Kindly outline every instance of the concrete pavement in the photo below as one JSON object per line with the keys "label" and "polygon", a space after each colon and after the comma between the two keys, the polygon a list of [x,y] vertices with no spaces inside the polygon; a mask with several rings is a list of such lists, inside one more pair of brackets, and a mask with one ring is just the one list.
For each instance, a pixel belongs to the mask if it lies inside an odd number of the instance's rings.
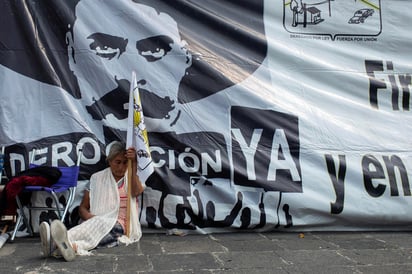
{"label": "concrete pavement", "polygon": [[144,233],[140,242],[132,245],[96,250],[92,256],[79,256],[72,262],[66,262],[62,259],[40,257],[40,242],[38,237],[27,238],[16,238],[13,243],[8,242],[0,250],[0,273],[114,273],[249,273],[394,273],[412,273],[412,247],[411,232],[319,232],[303,233],[270,232],[266,233],[233,233],[177,236],[164,233]]}

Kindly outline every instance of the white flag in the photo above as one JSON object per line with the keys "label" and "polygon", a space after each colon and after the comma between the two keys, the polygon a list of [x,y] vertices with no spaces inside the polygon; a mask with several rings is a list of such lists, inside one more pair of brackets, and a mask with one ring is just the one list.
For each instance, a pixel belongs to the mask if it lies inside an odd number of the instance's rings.
{"label": "white flag", "polygon": [[149,147],[149,144],[147,130],[144,121],[144,117],[138,89],[137,84],[136,76],[135,72],[132,72],[132,78],[130,86],[128,117],[127,139],[126,144],[127,147],[134,147],[137,153],[138,167],[138,175],[143,184],[145,183],[147,178],[153,173],[154,169]]}

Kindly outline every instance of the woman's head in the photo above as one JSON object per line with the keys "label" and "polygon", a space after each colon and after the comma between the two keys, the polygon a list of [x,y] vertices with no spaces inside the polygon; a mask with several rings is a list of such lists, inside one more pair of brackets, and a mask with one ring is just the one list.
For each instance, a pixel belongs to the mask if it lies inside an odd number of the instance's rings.
{"label": "woman's head", "polygon": [[125,145],[119,142],[116,142],[112,143],[108,154],[106,158],[113,175],[114,176],[116,180],[118,180],[123,177],[127,169],[127,165],[128,161],[126,157],[126,149]]}

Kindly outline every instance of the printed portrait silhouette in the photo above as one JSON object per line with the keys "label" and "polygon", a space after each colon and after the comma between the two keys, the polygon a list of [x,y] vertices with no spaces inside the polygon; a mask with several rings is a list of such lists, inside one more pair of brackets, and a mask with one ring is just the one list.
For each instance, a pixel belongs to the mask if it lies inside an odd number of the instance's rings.
{"label": "printed portrait silhouette", "polygon": [[[198,1],[198,3],[166,0],[152,1],[130,0],[129,8],[136,4],[144,4],[161,14],[165,14],[175,21],[181,39],[187,43],[185,46],[191,57],[191,64],[185,70],[183,76],[178,84],[177,103],[184,104],[204,98],[240,82],[252,74],[261,64],[266,56],[267,48],[263,20],[263,0],[255,1],[225,1],[224,3],[228,8],[222,9],[220,1]],[[31,1],[2,1],[0,5],[3,21],[0,34],[0,64],[20,74],[48,84],[60,87],[77,99],[85,98],[87,92],[79,86],[79,77],[69,66],[70,58],[80,62],[82,55],[75,50],[70,52],[68,32],[73,31],[77,17],[75,10],[78,4],[90,2],[85,8],[93,7],[97,2],[86,0],[60,1],[45,0],[35,0]],[[95,98],[95,104],[89,104],[88,111],[94,120],[110,112],[119,119],[123,119],[127,112],[118,104],[114,104],[116,100],[124,101],[120,95],[113,101],[113,96]],[[157,100],[155,95],[142,89],[142,99],[146,115],[156,117],[165,117],[172,106],[173,98],[162,97]],[[168,45],[169,41],[157,36],[157,40],[140,41],[141,50],[153,46]],[[117,95],[128,92],[129,82],[118,79]],[[85,39],[94,39],[96,48],[105,39],[109,44],[108,36],[85,37]],[[246,31],[251,28],[257,34],[251,35]],[[134,31],[148,32],[137,27]],[[156,105],[156,113],[149,110]],[[215,12],[219,17],[209,15]],[[122,20],[121,16],[112,20]],[[106,75],[99,75],[103,80]],[[36,27],[30,28],[33,23]],[[8,34],[13,30],[13,35]],[[99,14],[95,13],[97,19]]]}

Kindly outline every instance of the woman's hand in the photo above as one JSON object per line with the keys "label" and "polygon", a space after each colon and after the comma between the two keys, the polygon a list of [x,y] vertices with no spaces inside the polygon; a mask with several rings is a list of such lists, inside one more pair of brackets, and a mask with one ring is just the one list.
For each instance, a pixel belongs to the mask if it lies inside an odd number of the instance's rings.
{"label": "woman's hand", "polygon": [[132,168],[131,180],[132,182],[131,187],[132,193],[131,191],[131,196],[135,197],[142,193],[144,189],[142,183],[139,178],[137,172],[137,156],[135,148],[131,147],[126,150],[126,159],[131,160]]}
{"label": "woman's hand", "polygon": [[129,147],[126,151],[126,155],[125,155],[127,159],[131,160],[133,162],[137,162],[136,152],[135,148],[131,147]]}

